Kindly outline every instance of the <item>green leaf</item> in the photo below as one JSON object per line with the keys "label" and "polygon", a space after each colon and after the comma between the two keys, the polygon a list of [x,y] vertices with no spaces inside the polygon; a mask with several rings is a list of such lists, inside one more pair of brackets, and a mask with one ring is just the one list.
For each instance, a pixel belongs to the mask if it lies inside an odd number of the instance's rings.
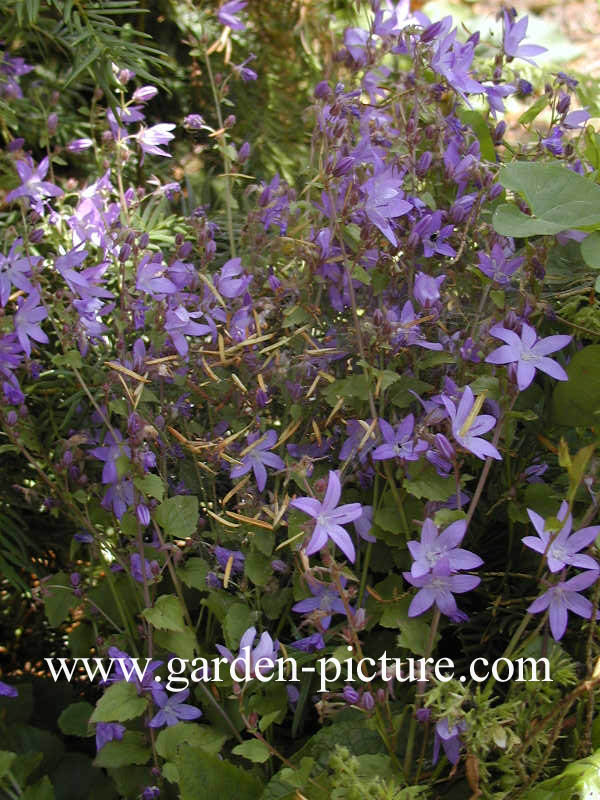
{"label": "green leaf", "polygon": [[142,616],[156,628],[166,630],[181,632],[185,631],[185,625],[183,615],[183,611],[179,599],[174,595],[161,595],[156,601],[153,607],[142,610]]}
{"label": "green leaf", "polygon": [[489,127],[487,122],[480,112],[473,110],[461,109],[458,115],[461,121],[472,128],[479,142],[481,155],[484,160],[496,163],[496,155],[494,146]]}
{"label": "green leaf", "polygon": [[253,775],[211,754],[206,753],[196,748],[184,745],[177,754],[176,764],[179,774],[179,787],[181,794],[181,800],[198,800],[200,786],[203,797],[235,798],[235,800],[259,800],[263,790],[263,784]]}
{"label": "green leaf", "polygon": [[245,575],[257,586],[264,586],[268,582],[272,575],[271,559],[256,551],[252,550],[246,557],[244,567]]}
{"label": "green leaf", "polygon": [[158,630],[154,630],[154,641],[162,648],[173,653],[180,658],[193,659],[198,647],[195,632],[186,626],[184,631]]}
{"label": "green leaf", "polygon": [[445,478],[440,476],[432,465],[426,464],[420,472],[412,479],[404,479],[403,486],[408,493],[419,499],[424,498],[431,501],[446,501],[456,490],[456,485],[455,478],[451,476]]}
{"label": "green leaf", "polygon": [[228,646],[235,648],[238,645],[242,635],[247,629],[251,627],[256,618],[256,614],[246,605],[237,601],[228,609],[223,627]]}
{"label": "green leaf", "polygon": [[499,180],[503,186],[523,196],[531,210],[532,218],[525,215],[514,206],[500,205],[493,216],[493,226],[499,234],[522,237],[539,234],[552,234],[569,228],[580,229],[600,224],[600,186],[564,166],[554,163],[513,162],[500,169]]}
{"label": "green leaf", "polygon": [[142,765],[146,764],[152,755],[150,747],[146,743],[146,737],[144,733],[132,731],[126,731],[121,741],[113,740],[104,745],[94,760],[95,767],[115,768],[133,765]]}
{"label": "green leaf", "polygon": [[147,699],[138,695],[136,686],[133,682],[121,681],[110,686],[98,702],[90,719],[91,723],[106,722],[123,722],[137,717],[144,713],[147,707]]}
{"label": "green leaf", "polygon": [[399,517],[398,509],[395,507],[384,507],[377,510],[373,520],[376,526],[388,532],[395,534],[402,534],[402,526]]}
{"label": "green leaf", "polygon": [[257,739],[253,739],[245,741],[233,749],[233,754],[241,756],[255,763],[264,763],[269,759],[271,754],[268,747],[264,742]]}
{"label": "green leaf", "polygon": [[587,266],[593,269],[600,269],[600,233],[590,233],[581,243],[581,255]]}
{"label": "green leaf", "polygon": [[166,535],[176,538],[184,539],[191,536],[196,532],[199,514],[197,496],[181,495],[167,499],[156,508],[155,517],[158,523],[163,529]]}
{"label": "green leaf", "polygon": [[187,586],[201,591],[207,589],[206,578],[209,572],[209,565],[204,559],[197,557],[188,558],[183,567],[178,573],[180,578]]}
{"label": "green leaf", "polygon": [[65,572],[60,572],[52,575],[46,587],[50,594],[44,598],[44,608],[49,624],[53,627],[57,627],[68,618],[70,609],[77,603],[69,577]]}
{"label": "green leaf", "polygon": [[181,746],[187,744],[203,752],[215,755],[219,753],[228,737],[227,734],[208,725],[185,722],[180,722],[162,730],[158,735],[156,741],[156,749],[158,754],[167,761],[175,761]]}
{"label": "green leaf", "polygon": [[600,750],[596,752],[587,758],[569,764],[561,774],[541,782],[526,792],[522,800],[579,800],[600,797]]}
{"label": "green leaf", "polygon": [[84,701],[71,704],[63,710],[58,719],[58,726],[65,735],[75,736],[84,738],[93,735],[88,729],[90,718],[94,710],[93,706],[89,703]]}
{"label": "green leaf", "polygon": [[12,764],[16,758],[16,754],[8,751],[0,750],[0,779],[4,777],[10,769]]}
{"label": "green leaf", "polygon": [[571,426],[591,426],[600,424],[600,418],[596,413],[600,407],[600,345],[589,345],[575,354],[566,369],[570,380],[557,383],[553,392],[553,420],[560,425]]}
{"label": "green leaf", "polygon": [[48,776],[44,776],[43,778],[34,784],[26,788],[20,796],[21,800],[55,800],[55,793],[51,782]]}
{"label": "green leaf", "polygon": [[544,94],[535,101],[529,109],[520,115],[518,122],[523,125],[526,125],[533,121],[547,106],[549,102],[548,95]]}
{"label": "green leaf", "polygon": [[139,477],[134,479],[134,485],[147,496],[152,497],[162,502],[165,489],[162,479],[158,475],[148,474],[141,478]]}

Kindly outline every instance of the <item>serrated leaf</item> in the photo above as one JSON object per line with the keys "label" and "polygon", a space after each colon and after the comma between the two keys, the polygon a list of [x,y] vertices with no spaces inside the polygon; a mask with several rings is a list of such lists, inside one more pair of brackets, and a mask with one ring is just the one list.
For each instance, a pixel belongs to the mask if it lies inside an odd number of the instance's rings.
{"label": "serrated leaf", "polygon": [[134,765],[144,765],[150,760],[152,753],[150,748],[146,742],[146,737],[143,733],[132,731],[126,731],[121,741],[113,740],[104,745],[97,755],[94,761],[94,766],[108,768],[116,768]]}
{"label": "serrated leaf", "polygon": [[185,626],[182,607],[178,598],[173,595],[161,595],[156,601],[153,607],[144,609],[141,615],[157,629],[181,632],[185,631]]}
{"label": "serrated leaf", "polygon": [[176,538],[184,539],[190,537],[196,532],[199,514],[197,496],[180,495],[166,500],[159,505],[155,512],[155,517],[158,523],[163,529],[166,535]]}
{"label": "serrated leaf", "polygon": [[257,777],[219,758],[215,755],[209,754],[188,745],[183,745],[179,752],[176,761],[179,777],[179,787],[181,794],[181,800],[198,800],[198,789],[202,786],[202,796],[209,798],[215,797],[230,798],[237,800],[259,800],[263,790],[263,785]]}
{"label": "serrated leaf", "polygon": [[216,755],[221,749],[228,737],[227,734],[208,725],[180,722],[161,730],[156,740],[156,749],[158,754],[167,761],[174,762],[181,746],[187,744],[204,752]]}
{"label": "serrated leaf", "polygon": [[493,225],[498,233],[515,237],[523,237],[539,234],[554,234],[566,229],[582,229],[600,224],[600,186],[564,166],[554,163],[513,162],[500,169],[499,180],[504,187],[523,195],[533,215],[529,217],[513,206],[500,205],[494,214]]}
{"label": "serrated leaf", "polygon": [[58,726],[65,735],[81,737],[84,738],[93,735],[88,729],[89,724],[94,708],[90,703],[84,701],[71,704],[63,710],[58,719]]}
{"label": "serrated leaf", "polygon": [[197,557],[188,558],[183,568],[179,570],[179,575],[181,579],[187,586],[201,591],[207,588],[206,580],[209,570],[209,565],[204,559]]}
{"label": "serrated leaf", "polygon": [[163,500],[165,488],[162,480],[158,475],[148,474],[142,478],[138,477],[134,479],[134,485],[147,496],[152,497],[160,501]]}
{"label": "serrated leaf", "polygon": [[121,681],[110,686],[98,702],[90,719],[91,723],[106,722],[122,722],[136,718],[143,714],[147,707],[147,699],[139,696],[134,682]]}
{"label": "serrated leaf", "polygon": [[255,763],[264,763],[269,759],[271,754],[267,745],[263,742],[257,739],[251,739],[243,742],[234,748],[232,752],[236,755],[241,756]]}

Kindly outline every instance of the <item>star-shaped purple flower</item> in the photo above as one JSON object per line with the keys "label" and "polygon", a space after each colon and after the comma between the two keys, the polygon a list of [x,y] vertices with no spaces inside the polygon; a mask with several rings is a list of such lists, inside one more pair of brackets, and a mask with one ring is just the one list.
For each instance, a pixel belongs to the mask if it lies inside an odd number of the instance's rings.
{"label": "star-shaped purple flower", "polygon": [[[579,593],[594,584],[598,578],[599,572],[595,570],[588,570],[566,581],[562,581],[551,587],[531,604],[527,609],[528,613],[538,613],[549,609],[549,619],[552,636],[558,642],[567,630],[568,610],[586,619],[592,618],[593,604]],[[600,618],[600,612],[596,612],[596,619]]]}
{"label": "star-shaped purple flower", "polygon": [[493,326],[488,333],[493,336],[507,343],[489,354],[485,360],[492,364],[516,364],[516,375],[518,388],[521,392],[530,385],[534,378],[536,369],[558,380],[568,380],[568,376],[564,369],[555,361],[546,356],[567,346],[573,337],[566,335],[554,335],[538,340],[535,329],[526,323],[522,323],[521,338],[515,332],[500,325]]}
{"label": "star-shaped purple flower", "polygon": [[379,426],[385,442],[372,452],[372,459],[376,461],[398,458],[404,461],[417,461],[421,454],[427,450],[427,443],[419,439],[415,444],[412,439],[414,427],[414,414],[408,414],[395,428],[383,419],[379,418]]}
{"label": "star-shaped purple flower", "polygon": [[125,726],[118,723],[112,723],[100,722],[96,724],[96,741],[97,753],[110,741],[121,741],[126,731]]}
{"label": "star-shaped purple flower", "polygon": [[407,571],[402,574],[408,583],[419,588],[408,609],[408,617],[418,616],[426,612],[434,603],[440,611],[454,621],[463,621],[467,618],[458,608],[454,597],[454,593],[466,593],[480,584],[480,577],[466,574],[455,574],[451,573],[448,557],[437,562],[430,573],[417,578]]}
{"label": "star-shaped purple flower", "polygon": [[30,339],[40,343],[48,343],[49,339],[38,324],[48,316],[46,309],[40,305],[40,292],[36,287],[25,300],[21,300],[17,311],[14,316],[14,320],[15,332],[23,350],[28,357],[31,355],[31,346]]}
{"label": "star-shaped purple flower", "polygon": [[512,58],[521,58],[535,65],[532,57],[539,55],[547,51],[547,48],[536,45],[522,45],[520,44],[527,34],[528,20],[528,15],[516,21],[509,11],[504,10],[504,30],[503,45],[505,54]]}
{"label": "star-shaped purple flower", "polygon": [[447,559],[451,572],[474,569],[480,567],[483,563],[482,559],[474,553],[458,547],[466,532],[467,525],[466,520],[458,520],[450,525],[440,534],[432,520],[426,519],[423,523],[420,542],[410,541],[406,544],[414,560],[411,569],[412,578],[419,578],[429,573],[443,559]]}
{"label": "star-shaped purple flower", "polygon": [[251,434],[248,438],[249,446],[242,458],[240,464],[233,467],[230,474],[231,478],[237,478],[246,474],[252,469],[254,473],[259,491],[263,492],[267,479],[266,465],[275,469],[285,469],[285,463],[279,456],[269,451],[275,446],[278,437],[274,429],[270,429],[262,436],[258,434]]}
{"label": "star-shaped purple flower", "polygon": [[[307,584],[313,596],[300,601],[293,606],[292,610],[298,613],[306,614],[310,614],[314,612],[319,612],[319,623],[323,630],[327,630],[330,626],[333,613],[346,614],[346,609],[336,586],[330,583],[323,583],[311,577],[307,579]],[[346,584],[346,578],[340,578],[343,589]]]}
{"label": "star-shaped purple flower", "polygon": [[450,418],[453,436],[462,447],[482,459],[489,457],[501,460],[501,455],[491,443],[480,437],[494,427],[497,419],[490,415],[472,415],[475,400],[471,388],[467,386],[464,390],[457,408],[451,399],[445,395],[440,396]]}
{"label": "star-shaped purple flower", "polygon": [[166,315],[165,329],[171,337],[175,348],[181,357],[185,357],[188,352],[188,343],[184,335],[197,336],[201,336],[211,333],[211,328],[207,325],[192,321],[196,318],[203,316],[203,312],[199,311],[188,311],[183,305],[179,305],[175,310],[168,311]]}
{"label": "star-shaped purple flower", "polygon": [[541,554],[545,554],[549,569],[552,573],[556,573],[568,565],[584,569],[600,570],[600,566],[591,556],[579,553],[579,551],[590,546],[600,533],[600,526],[595,526],[583,528],[571,534],[572,524],[572,516],[568,511],[568,503],[563,500],[557,515],[558,522],[564,523],[559,532],[546,529],[546,522],[537,512],[527,508],[528,515],[537,532],[537,537],[527,536],[522,539],[523,544]]}
{"label": "star-shaped purple flower", "polygon": [[499,243],[495,243],[492,248],[489,256],[484,252],[479,253],[479,261],[478,266],[482,273],[496,282],[501,285],[505,285],[516,271],[524,263],[524,258],[520,257],[518,258],[508,259],[503,248]]}
{"label": "star-shaped purple flower", "polygon": [[8,300],[13,286],[26,292],[30,292],[32,288],[31,284],[27,277],[31,275],[32,268],[38,265],[41,260],[41,257],[35,257],[23,256],[22,251],[23,240],[19,237],[13,243],[7,256],[0,254],[0,306],[4,307]]}
{"label": "star-shaped purple flower", "polygon": [[355,559],[355,549],[351,537],[342,525],[358,519],[362,513],[362,507],[360,503],[351,503],[337,507],[341,496],[341,483],[336,472],[330,470],[327,489],[322,502],[310,497],[297,498],[291,502],[290,506],[295,507],[314,518],[316,522],[312,536],[306,548],[306,554],[310,556],[325,546],[330,538],[337,545],[352,563]]}
{"label": "star-shaped purple flower", "polygon": [[[254,626],[245,631],[240,640],[239,654],[236,660],[236,675],[243,677],[246,672],[253,678],[256,673],[256,664],[261,659],[266,659],[267,663],[260,663],[260,676],[265,676],[274,668],[279,648],[279,641],[274,641],[268,632],[263,632],[256,647],[252,648],[257,632]],[[229,649],[221,645],[216,645],[217,651],[231,664],[235,658]]]}
{"label": "star-shaped purple flower", "polygon": [[460,756],[460,751],[462,744],[460,737],[461,733],[466,730],[467,726],[465,722],[461,721],[450,727],[447,716],[436,723],[432,764],[436,765],[439,758],[440,744],[443,748],[445,754],[451,764],[457,764]]}
{"label": "star-shaped purple flower", "polygon": [[29,199],[34,210],[41,215],[43,215],[44,198],[61,196],[63,192],[60,188],[49,182],[44,180],[49,168],[49,157],[44,157],[37,167],[29,155],[25,161],[17,161],[16,168],[22,182],[20,186],[9,192],[6,196],[5,200],[8,204],[19,197],[25,197]]}
{"label": "star-shaped purple flower", "polygon": [[189,696],[190,692],[187,689],[168,696],[165,691],[158,699],[157,704],[160,709],[149,723],[149,727],[156,728],[175,725],[182,720],[191,720],[199,718],[202,714],[201,710],[196,707],[184,702]]}
{"label": "star-shaped purple flower", "polygon": [[397,239],[392,229],[390,220],[408,213],[412,208],[412,204],[404,199],[404,193],[402,189],[402,176],[396,172],[393,167],[374,175],[361,186],[362,191],[366,194],[365,212],[369,220],[380,230],[393,246],[397,246]]}
{"label": "star-shaped purple flower", "polygon": [[246,27],[245,23],[240,20],[237,14],[245,8],[247,4],[247,0],[231,0],[222,6],[221,6],[217,13],[218,19],[221,24],[227,26],[233,30],[244,30]]}

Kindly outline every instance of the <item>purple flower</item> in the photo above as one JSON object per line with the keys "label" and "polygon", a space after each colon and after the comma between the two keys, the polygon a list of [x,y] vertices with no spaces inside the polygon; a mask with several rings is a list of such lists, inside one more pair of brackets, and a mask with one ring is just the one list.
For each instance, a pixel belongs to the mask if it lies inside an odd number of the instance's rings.
{"label": "purple flower", "polygon": [[271,428],[262,436],[255,434],[248,437],[249,446],[243,451],[241,463],[233,467],[230,474],[231,478],[237,478],[247,474],[252,468],[259,491],[263,492],[267,479],[266,465],[276,469],[285,469],[285,462],[277,455],[268,451],[275,446],[277,439],[277,433]]}
{"label": "purple flower", "polygon": [[366,194],[365,212],[369,220],[380,230],[393,246],[397,247],[397,240],[390,223],[390,219],[405,215],[413,206],[404,199],[404,193],[401,188],[402,184],[402,178],[392,166],[386,170],[374,175],[361,186],[362,191]]}
{"label": "purple flower", "polygon": [[480,567],[483,563],[482,559],[470,551],[457,547],[465,536],[467,524],[465,520],[458,520],[447,527],[442,533],[438,535],[438,529],[431,519],[426,519],[423,523],[420,542],[410,541],[406,544],[414,560],[411,569],[412,578],[420,578],[428,573],[443,559],[447,559],[450,571],[469,570]]}
{"label": "purple flower", "polygon": [[461,744],[460,735],[467,727],[465,722],[461,721],[454,725],[450,729],[448,718],[445,717],[436,723],[433,756],[432,763],[436,764],[439,758],[440,744],[443,746],[444,752],[450,763],[457,764],[459,759]]}
{"label": "purple flower", "polygon": [[312,653],[321,650],[325,648],[325,642],[321,633],[315,633],[309,636],[291,643],[289,646],[307,653]]}
{"label": "purple flower", "polygon": [[164,276],[164,272],[165,268],[161,261],[157,261],[147,253],[141,260],[137,271],[136,284],[136,290],[152,295],[168,295],[177,292],[177,288],[173,282]]}
{"label": "purple flower", "polygon": [[161,123],[148,128],[142,127],[135,137],[142,151],[144,156],[146,153],[168,157],[171,157],[169,153],[161,149],[160,145],[166,144],[174,138],[174,134],[170,133],[176,126],[173,124]]}
{"label": "purple flower", "polygon": [[415,277],[413,290],[415,298],[423,308],[430,308],[434,303],[440,299],[440,288],[446,277],[444,274],[435,278],[419,270]]}
{"label": "purple flower", "polygon": [[564,149],[563,142],[563,131],[559,126],[555,126],[551,131],[549,136],[545,137],[541,141],[545,148],[554,155],[561,155]]}
{"label": "purple flower", "polygon": [[503,47],[506,55],[512,58],[521,58],[535,65],[532,57],[546,52],[546,48],[536,45],[521,45],[520,43],[526,36],[528,24],[528,16],[522,18],[517,22],[509,12],[504,9],[504,28]]}
{"label": "purple flower", "polygon": [[47,336],[42,330],[39,323],[48,316],[46,309],[40,305],[40,292],[36,287],[25,300],[20,299],[18,309],[14,316],[14,325],[16,334],[22,349],[28,357],[31,355],[31,344],[29,338],[41,343],[48,343],[49,340]]}
{"label": "purple flower", "polygon": [[92,147],[94,143],[91,139],[87,138],[81,138],[74,140],[70,141],[66,146],[67,151],[73,153],[77,153],[82,152]]}
{"label": "purple flower", "polygon": [[233,557],[231,569],[231,574],[241,574],[244,569],[245,555],[240,551],[230,550],[226,548],[216,545],[214,549],[214,554],[221,569],[225,570],[230,559]]}
{"label": "purple flower", "polygon": [[407,571],[402,574],[408,583],[419,588],[408,609],[408,617],[414,617],[423,614],[435,603],[440,611],[454,621],[458,622],[466,619],[465,615],[458,608],[453,594],[469,592],[480,584],[480,578],[472,575],[451,573],[448,557],[437,562],[430,573],[417,578]]}
{"label": "purple flower", "polygon": [[129,446],[124,444],[120,433],[116,430],[117,439],[116,441],[111,433],[107,433],[104,440],[104,446],[94,448],[89,451],[92,456],[104,462],[102,477],[102,483],[116,483],[119,478],[118,474],[117,461],[121,456],[131,459],[131,450]]}
{"label": "purple flower", "polygon": [[518,387],[521,392],[532,383],[537,369],[558,380],[568,380],[568,376],[562,367],[553,359],[547,358],[548,354],[556,352],[569,344],[573,337],[566,335],[555,335],[538,340],[536,331],[526,323],[522,323],[521,338],[513,331],[498,325],[492,327],[489,332],[493,336],[507,343],[492,352],[485,359],[487,363],[498,364],[517,364],[516,373]]}
{"label": "purple flower", "polygon": [[188,114],[184,119],[184,126],[190,129],[195,130],[200,130],[206,124],[204,118],[199,114]]}
{"label": "purple flower", "polygon": [[133,94],[131,99],[133,103],[143,103],[147,102],[153,98],[158,94],[158,90],[155,86],[148,85],[137,88]]}
{"label": "purple flower", "polygon": [[481,272],[499,284],[503,285],[507,284],[510,278],[523,263],[525,258],[507,259],[506,253],[499,243],[495,243],[492,248],[490,256],[480,251],[478,266]]}
{"label": "purple flower", "polygon": [[550,526],[546,528],[546,522],[541,516],[531,509],[527,509],[528,515],[539,537],[527,536],[522,539],[524,544],[537,552],[546,556],[549,570],[554,574],[568,565],[584,569],[600,570],[598,563],[589,555],[579,554],[580,550],[589,547],[600,533],[600,526],[585,527],[571,534],[572,524],[572,515],[568,511],[568,503],[563,500],[557,515],[558,522],[564,523],[558,532]]}
{"label": "purple flower", "polygon": [[16,168],[21,180],[21,185],[7,194],[5,200],[8,204],[18,197],[25,197],[32,201],[32,208],[41,215],[43,214],[43,200],[48,197],[55,197],[63,195],[63,191],[52,183],[44,180],[49,168],[49,158],[45,157],[36,168],[32,159],[28,156],[26,161],[17,161]]}
{"label": "purple flower", "polygon": [[[566,581],[562,581],[549,588],[546,592],[536,599],[527,609],[528,613],[538,613],[549,609],[549,619],[552,636],[558,642],[566,632],[569,611],[589,620],[592,616],[593,607],[591,602],[578,593],[595,583],[599,574],[597,570],[589,570]],[[597,612],[596,619],[600,618],[600,612]]]}
{"label": "purple flower", "polygon": [[227,261],[221,269],[216,281],[216,288],[222,296],[232,299],[240,296],[244,294],[252,280],[252,276],[238,277],[243,271],[241,264],[241,258],[234,258]]}
{"label": "purple flower", "polygon": [[[318,581],[314,578],[309,576],[306,582],[313,596],[300,601],[293,606],[292,610],[298,613],[307,614],[318,612],[318,622],[323,630],[327,630],[330,626],[333,613],[346,614],[346,609],[336,586],[330,583],[325,583]],[[346,584],[346,579],[341,577],[341,583],[343,589]]]}
{"label": "purple flower", "polygon": [[9,685],[1,681],[0,682],[0,695],[5,697],[14,698],[18,696],[18,691],[16,688]]}
{"label": "purple flower", "polygon": [[[473,79],[470,74],[474,53],[475,45],[472,41],[462,44],[456,41],[456,28],[438,40],[431,59],[431,65],[434,70],[446,78],[448,84],[454,88],[463,98],[466,93],[481,93],[485,90],[482,84]],[[445,33],[452,23],[452,18],[448,17],[441,21]]]}
{"label": "purple flower", "polygon": [[107,510],[112,509],[116,517],[120,520],[126,512],[129,507],[133,506],[134,502],[134,488],[131,479],[124,479],[116,483],[110,485],[105,494],[101,502],[101,506]]}
{"label": "purple flower", "polygon": [[114,740],[121,741],[126,731],[126,727],[118,723],[112,723],[100,722],[96,724],[96,741],[97,753],[109,742]]}
{"label": "purple flower", "polygon": [[379,419],[379,426],[385,442],[372,452],[372,459],[376,461],[398,458],[404,461],[417,461],[421,454],[427,450],[427,443],[419,439],[415,444],[412,440],[414,425],[414,414],[409,414],[394,428],[383,419]]}
{"label": "purple flower", "polygon": [[500,454],[494,446],[480,436],[493,428],[497,421],[492,415],[473,415],[475,400],[471,388],[467,386],[464,390],[457,408],[451,399],[445,395],[441,396],[442,401],[451,420],[452,433],[456,441],[465,449],[482,459],[489,457],[501,459]]}
{"label": "purple flower", "polygon": [[108,656],[114,660],[113,665],[113,676],[109,679],[109,683],[124,681],[135,684],[138,694],[145,692],[150,692],[153,698],[154,702],[158,704],[160,699],[164,697],[166,693],[160,683],[155,681],[154,672],[165,662],[158,660],[154,660],[146,665],[137,664],[141,674],[143,670],[143,676],[141,680],[136,671],[135,663],[127,653],[118,649],[117,647],[111,646],[108,651]]}
{"label": "purple flower", "polygon": [[[31,270],[39,264],[42,259],[39,257],[22,256],[22,239],[18,238],[13,243],[7,256],[0,254],[0,306],[4,307],[8,301],[11,292],[12,286],[27,292],[31,292],[32,288],[28,278],[31,274]],[[18,251],[21,251],[21,257],[18,257]]]}
{"label": "purple flower", "polygon": [[[279,648],[279,642],[273,640],[268,632],[263,632],[256,647],[252,648],[257,633],[255,627],[251,627],[241,636],[238,660],[235,671],[238,676],[248,673],[251,677],[255,676],[256,665],[259,659],[267,659],[267,664],[261,662],[260,669],[260,674],[266,677],[268,669],[273,670]],[[230,664],[235,660],[229,649],[220,645],[216,645],[217,650]]]}
{"label": "purple flower", "polygon": [[167,696],[165,691],[161,697],[157,698],[157,705],[161,708],[148,724],[153,728],[159,728],[163,726],[171,726],[176,724],[181,720],[191,720],[199,718],[202,714],[201,710],[196,707],[184,702],[189,696],[189,690],[187,689],[180,692]]}
{"label": "purple flower", "polygon": [[247,0],[230,0],[230,2],[225,3],[217,12],[218,19],[221,24],[227,26],[233,30],[244,30],[247,26],[239,18],[237,14],[245,8],[247,4]]}
{"label": "purple flower", "polygon": [[586,108],[578,110],[572,111],[566,115],[563,121],[564,126],[569,129],[579,128],[583,125],[590,119],[590,115]]}
{"label": "purple flower", "polygon": [[181,357],[185,357],[188,352],[188,345],[185,335],[198,336],[202,336],[211,332],[210,326],[197,323],[192,320],[203,315],[201,311],[191,312],[187,311],[183,305],[179,305],[175,310],[168,311],[166,315],[165,329],[169,334],[177,351]]}
{"label": "purple flower", "polygon": [[360,538],[368,542],[375,542],[376,538],[370,534],[373,524],[373,507],[369,505],[362,505],[362,513],[360,517],[354,521],[354,527]]}
{"label": "purple flower", "polygon": [[139,553],[133,553],[130,558],[130,569],[132,577],[139,583],[144,583],[144,574],[147,581],[152,581],[160,571],[159,563],[154,559],[151,563],[148,559],[144,559],[144,566],[142,570],[142,559]]}
{"label": "purple flower", "polygon": [[338,506],[341,495],[341,483],[336,472],[330,470],[327,489],[322,503],[314,498],[304,497],[293,500],[290,505],[313,517],[316,521],[313,533],[306,550],[306,555],[312,555],[327,544],[328,539],[332,539],[350,561],[355,562],[355,549],[351,537],[342,525],[358,519],[362,513],[362,507],[360,503],[354,503]]}

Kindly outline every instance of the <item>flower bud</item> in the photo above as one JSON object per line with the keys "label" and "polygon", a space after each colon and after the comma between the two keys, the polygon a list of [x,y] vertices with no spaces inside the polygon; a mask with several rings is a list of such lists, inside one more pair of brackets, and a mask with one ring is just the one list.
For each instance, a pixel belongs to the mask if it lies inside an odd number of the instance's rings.
{"label": "flower bud", "polygon": [[148,508],[145,504],[141,503],[136,506],[136,516],[139,522],[142,526],[147,527],[150,523],[151,520],[150,513]]}
{"label": "flower bud", "polygon": [[137,88],[132,96],[132,101],[135,103],[144,103],[148,101],[154,97],[158,94],[158,88],[149,85]]}
{"label": "flower bud", "polygon": [[53,112],[48,116],[47,121],[47,130],[50,136],[53,136],[56,132],[58,125],[58,117],[57,113]]}

